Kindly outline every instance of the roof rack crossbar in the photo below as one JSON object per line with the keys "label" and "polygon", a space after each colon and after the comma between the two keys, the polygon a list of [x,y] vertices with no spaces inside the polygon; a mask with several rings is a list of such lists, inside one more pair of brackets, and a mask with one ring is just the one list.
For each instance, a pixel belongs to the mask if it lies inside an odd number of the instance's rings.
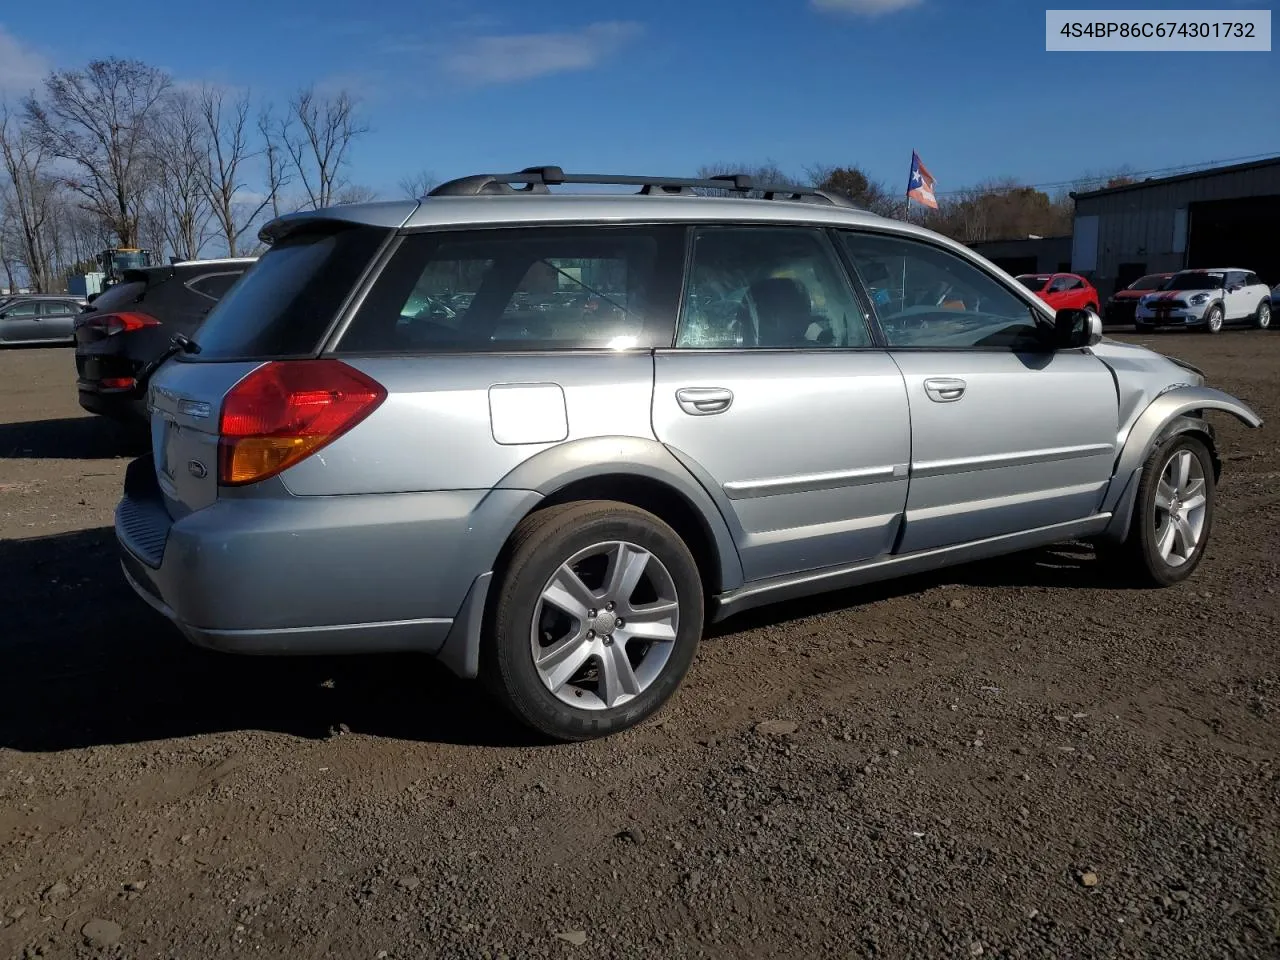
{"label": "roof rack crossbar", "polygon": [[437,186],[428,193],[428,197],[533,194],[549,195],[549,187],[572,184],[640,187],[639,195],[692,196],[697,189],[723,191],[743,194],[752,193],[764,199],[813,202],[852,207],[856,206],[851,199],[838,193],[797,185],[755,183],[752,177],[744,174],[727,174],[704,178],[680,178],[584,173],[565,173],[559,166],[528,167],[514,173],[478,174],[451,180]]}

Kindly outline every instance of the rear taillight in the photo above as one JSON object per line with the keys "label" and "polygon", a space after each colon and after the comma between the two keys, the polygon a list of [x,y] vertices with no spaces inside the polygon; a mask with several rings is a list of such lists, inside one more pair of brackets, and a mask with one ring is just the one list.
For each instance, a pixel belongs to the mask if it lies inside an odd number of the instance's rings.
{"label": "rear taillight", "polygon": [[363,373],[336,359],[273,361],[259,367],[236,384],[223,400],[219,426],[219,482],[228,487],[253,483],[277,474],[333,441],[371,414],[386,398],[386,389]]}
{"label": "rear taillight", "polygon": [[146,314],[138,312],[116,312],[90,316],[82,321],[83,325],[98,330],[105,336],[111,336],[126,332],[130,332],[144,328],[159,325],[160,321]]}

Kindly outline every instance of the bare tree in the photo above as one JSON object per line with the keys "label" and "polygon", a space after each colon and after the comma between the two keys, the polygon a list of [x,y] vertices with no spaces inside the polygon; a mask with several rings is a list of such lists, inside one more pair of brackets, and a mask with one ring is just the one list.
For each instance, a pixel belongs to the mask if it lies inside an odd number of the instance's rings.
{"label": "bare tree", "polygon": [[55,71],[46,79],[44,101],[30,95],[23,105],[34,130],[52,154],[70,162],[76,170],[63,179],[86,207],[110,223],[121,246],[135,246],[147,171],[148,145],[155,111],[171,82],[166,73],[143,62],[113,58],[92,61],[84,70]]}
{"label": "bare tree", "polygon": [[349,185],[342,188],[335,197],[333,201],[335,205],[342,205],[364,203],[374,201],[378,199],[377,191],[369,187],[358,185]]}
{"label": "bare tree", "polygon": [[148,191],[147,210],[153,231],[163,238],[166,247],[179,259],[196,259],[208,238],[208,227],[214,214],[206,189],[210,147],[201,104],[194,95],[184,90],[168,93],[163,103],[163,109],[155,119],[153,135],[150,139],[155,176]]}
{"label": "bare tree", "polygon": [[11,233],[16,234],[15,253],[25,268],[31,286],[38,292],[49,292],[54,286],[54,254],[49,235],[55,211],[58,185],[49,168],[50,157],[43,144],[29,129],[10,113],[7,104],[0,104],[0,163],[7,178],[6,194]]}
{"label": "bare tree", "polygon": [[11,198],[11,189],[6,185],[0,184],[0,265],[4,269],[6,280],[5,293],[13,293],[17,291],[16,272],[16,259],[13,254],[14,246],[12,241],[15,233],[15,218],[13,214],[13,202]]}
{"label": "bare tree", "polygon": [[273,218],[280,216],[282,190],[292,182],[287,163],[287,154],[281,141],[280,130],[282,124],[278,123],[274,117],[272,105],[266,104],[260,113],[258,119],[258,128],[263,144],[262,150],[265,168],[266,194]]}
{"label": "bare tree", "polygon": [[353,141],[369,129],[357,116],[355,100],[344,90],[331,98],[318,96],[312,87],[300,91],[290,102],[288,115],[279,128],[279,138],[306,194],[307,206],[316,209],[332,205],[340,192],[347,184],[345,170],[349,163],[349,150]]}
{"label": "bare tree", "polygon": [[423,169],[411,175],[401,178],[398,182],[398,187],[407,199],[418,199],[424,197],[440,182],[433,172]]}
{"label": "bare tree", "polygon": [[[762,164],[720,163],[705,165],[699,168],[696,175],[697,179],[711,179],[715,177],[736,174],[744,174],[750,177],[754,183],[766,185],[785,185],[794,183],[795,179],[770,160]],[[751,191],[740,193],[727,189],[708,188],[697,192],[707,196],[742,196],[755,197],[760,195],[758,191]]]}
{"label": "bare tree", "polygon": [[205,168],[205,194],[227,249],[228,256],[235,257],[241,252],[241,239],[268,206],[273,204],[276,192],[274,186],[257,201],[244,202],[239,198],[248,189],[243,180],[242,166],[270,148],[269,142],[264,149],[251,149],[248,126],[251,98],[247,92],[229,102],[226,93],[220,88],[204,87],[200,94],[200,109],[204,121],[207,144],[207,162]]}

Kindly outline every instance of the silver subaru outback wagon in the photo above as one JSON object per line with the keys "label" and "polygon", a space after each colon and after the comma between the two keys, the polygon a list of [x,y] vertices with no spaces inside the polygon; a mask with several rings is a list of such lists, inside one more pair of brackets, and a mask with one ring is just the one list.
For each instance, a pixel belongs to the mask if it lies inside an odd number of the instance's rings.
{"label": "silver subaru outback wagon", "polygon": [[[516,716],[553,739],[583,739],[627,728],[656,711],[684,678],[706,623],[758,605],[1069,539],[1093,539],[1119,576],[1164,586],[1188,577],[1201,560],[1211,528],[1220,462],[1205,411],[1225,411],[1256,428],[1260,417],[1188,365],[1103,338],[1096,314],[1048,309],[1010,277],[963,246],[915,226],[872,215],[828,194],[734,178],[706,181],[566,174],[554,167],[450,181],[421,201],[349,206],[278,218],[262,231],[270,249],[151,379],[153,456],[131,463],[115,520],[125,573],[138,593],[199,645],[246,654],[426,651],[463,677],[479,677]],[[549,189],[568,182],[639,186],[639,193],[573,195]]]}

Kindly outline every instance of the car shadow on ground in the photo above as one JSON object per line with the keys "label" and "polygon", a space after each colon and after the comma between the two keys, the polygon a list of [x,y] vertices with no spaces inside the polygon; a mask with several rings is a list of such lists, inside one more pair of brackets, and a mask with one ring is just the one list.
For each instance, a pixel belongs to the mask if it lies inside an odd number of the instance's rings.
{"label": "car shadow on ground", "polygon": [[1114,590],[1132,588],[1100,562],[1093,547],[1083,543],[1068,542],[880,582],[816,595],[757,608],[729,618],[709,628],[708,637],[724,636],[813,616],[818,616],[860,605],[920,593],[942,585],[1003,588],[1024,587],[1079,590],[1100,589]]}
{"label": "car shadow on ground", "polygon": [[114,534],[108,527],[25,540],[0,541],[0,596],[0,746],[23,751],[47,751],[242,730],[266,730],[315,739],[331,737],[344,726],[357,733],[449,743],[514,746],[538,742],[475,685],[456,678],[426,656],[256,658],[218,654],[191,646],[171,625],[133,594],[118,567]]}
{"label": "car shadow on ground", "polygon": [[0,423],[0,459],[107,459],[141,455],[149,445],[143,427],[126,426],[101,417],[86,415],[77,417],[20,422]]}
{"label": "car shadow on ground", "polygon": [[[343,729],[378,736],[482,746],[534,745],[540,742],[471,682],[457,679],[427,657],[407,655],[354,657],[250,657],[223,655],[196,648],[131,592],[117,565],[114,533],[106,527],[30,539],[0,541],[0,568],[10,572],[0,580],[0,746],[22,751],[47,751],[245,730],[267,730],[319,740]],[[1085,589],[1104,585],[1090,548],[1066,545],[750,611],[712,628],[709,639],[890,597],[919,592],[942,583],[999,586],[1027,585]]]}

